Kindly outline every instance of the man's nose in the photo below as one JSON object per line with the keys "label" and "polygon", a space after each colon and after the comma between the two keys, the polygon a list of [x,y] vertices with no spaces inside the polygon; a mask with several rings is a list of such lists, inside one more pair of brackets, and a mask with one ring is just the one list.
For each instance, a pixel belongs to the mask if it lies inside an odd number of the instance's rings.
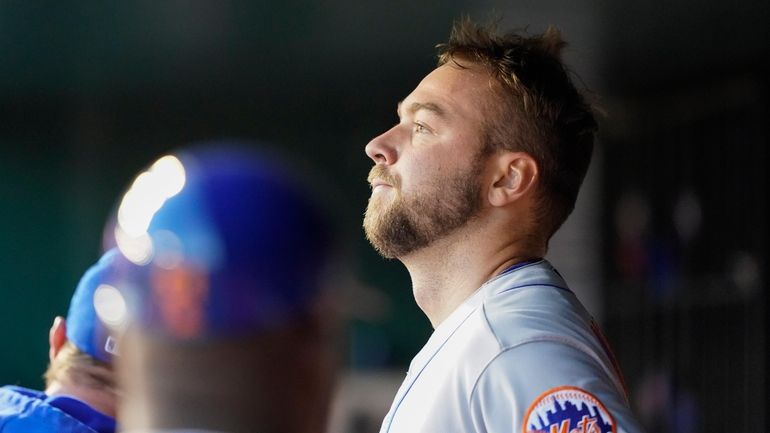
{"label": "man's nose", "polygon": [[398,147],[397,143],[398,137],[398,124],[387,131],[374,138],[366,145],[365,150],[368,157],[378,164],[392,165],[398,160]]}

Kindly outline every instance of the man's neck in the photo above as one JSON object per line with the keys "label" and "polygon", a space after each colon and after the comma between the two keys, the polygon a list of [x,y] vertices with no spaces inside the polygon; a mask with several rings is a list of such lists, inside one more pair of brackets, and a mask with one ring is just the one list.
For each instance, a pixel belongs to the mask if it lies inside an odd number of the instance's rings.
{"label": "man's neck", "polygon": [[437,241],[429,246],[400,259],[410,273],[416,302],[429,319],[434,328],[438,327],[456,308],[476,291],[480,286],[512,265],[528,260],[541,257],[545,254],[545,248],[530,247],[523,241],[514,241],[502,239],[493,235],[487,236],[481,231],[469,227]]}
{"label": "man's neck", "polygon": [[115,418],[116,396],[109,391],[75,384],[69,382],[57,381],[52,381],[45,390],[46,395],[52,397],[65,396],[75,398],[85,403],[93,409],[103,414]]}

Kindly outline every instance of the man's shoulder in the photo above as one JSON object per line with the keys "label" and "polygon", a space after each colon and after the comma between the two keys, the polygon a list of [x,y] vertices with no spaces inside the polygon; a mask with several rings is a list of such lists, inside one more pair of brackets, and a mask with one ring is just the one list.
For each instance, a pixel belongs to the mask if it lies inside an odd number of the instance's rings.
{"label": "man's shoulder", "polygon": [[66,431],[76,433],[94,433],[92,429],[60,410],[48,404],[46,400],[47,396],[43,392],[22,387],[9,385],[0,388],[0,433],[41,433]]}
{"label": "man's shoulder", "polygon": [[45,399],[45,394],[44,392],[15,385],[7,385],[0,387],[0,396],[7,398],[13,397],[41,399]]}
{"label": "man's shoulder", "polygon": [[45,398],[45,394],[43,392],[13,385],[7,385],[0,388],[0,420],[13,415],[24,409],[32,409],[36,404],[41,404]]}
{"label": "man's shoulder", "polygon": [[[635,432],[641,431],[629,407],[623,390],[618,387],[610,372],[594,359],[583,352],[557,342],[538,341],[506,350],[491,362],[480,376],[471,393],[470,404],[474,419],[479,423],[489,427],[487,431],[500,431],[525,428],[529,431],[549,431],[551,425],[564,426],[563,421],[570,420],[566,425],[578,426],[582,415],[596,418],[595,422],[601,422],[602,431]],[[576,409],[589,408],[589,413],[570,412],[570,406]]]}
{"label": "man's shoulder", "polygon": [[593,344],[595,339],[591,327],[591,317],[558,273],[547,261],[543,260],[497,279],[489,289],[483,303],[482,312],[490,331],[499,342],[502,350],[538,340],[589,343]]}
{"label": "man's shoulder", "polygon": [[28,420],[35,423],[35,415],[39,410],[44,401],[45,396],[42,392],[13,385],[8,385],[0,388],[0,432],[9,433],[25,431],[36,432],[43,431],[39,429],[30,429],[28,425],[21,424],[29,424]]}
{"label": "man's shoulder", "polygon": [[546,260],[541,260],[501,275],[482,287],[477,295],[481,299],[479,307],[466,317],[448,339],[448,343],[440,348],[448,360],[463,359],[462,364],[450,361],[454,368],[464,368],[466,377],[476,377],[499,355],[514,348],[536,342],[556,342],[587,353],[600,352],[601,348],[594,335],[591,326],[591,318],[561,277]]}

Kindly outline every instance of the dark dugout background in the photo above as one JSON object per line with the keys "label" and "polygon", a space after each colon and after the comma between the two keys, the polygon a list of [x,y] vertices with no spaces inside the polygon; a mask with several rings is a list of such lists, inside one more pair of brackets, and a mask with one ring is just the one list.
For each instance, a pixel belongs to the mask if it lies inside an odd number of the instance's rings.
{"label": "dark dugout background", "polygon": [[[606,113],[591,182],[580,199],[592,198],[571,237],[554,245],[554,264],[570,270],[574,280],[597,280],[584,289],[625,367],[634,405],[652,432],[766,431],[767,381],[767,165],[770,39],[768,2],[706,0],[663,2],[522,1],[364,2],[341,0],[314,3],[288,0],[281,2],[141,2],[0,3],[0,328],[2,335],[0,382],[40,388],[47,359],[47,330],[54,315],[65,314],[69,297],[83,270],[98,258],[102,227],[118,196],[139,170],[164,152],[193,141],[234,136],[272,143],[310,162],[341,186],[343,224],[350,228],[350,251],[369,306],[350,321],[344,346],[346,364],[355,370],[403,369],[431,332],[429,325],[412,301],[408,276],[398,263],[382,261],[370,250],[359,228],[369,189],[364,180],[371,163],[363,154],[364,143],[396,121],[395,106],[434,65],[434,45],[446,39],[451,21],[464,12],[481,19],[501,15],[501,28],[526,27],[538,33],[551,23],[560,27],[571,45],[564,58],[598,95]],[[581,266],[580,255],[593,257],[589,267]]]}

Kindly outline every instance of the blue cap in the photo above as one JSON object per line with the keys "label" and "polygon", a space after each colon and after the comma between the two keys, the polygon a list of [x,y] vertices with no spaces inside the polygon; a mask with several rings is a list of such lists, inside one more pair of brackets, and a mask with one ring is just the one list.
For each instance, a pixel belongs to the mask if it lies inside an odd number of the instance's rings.
{"label": "blue cap", "polygon": [[117,345],[118,333],[125,318],[126,310],[125,303],[116,287],[120,277],[125,272],[124,268],[132,265],[123,259],[117,249],[112,249],[105,253],[98,262],[87,270],[79,282],[70,303],[69,311],[66,320],[66,334],[69,341],[82,351],[101,361],[109,363],[117,352]]}
{"label": "blue cap", "polygon": [[163,157],[138,176],[120,201],[113,229],[108,232],[124,256],[139,266],[140,270],[133,275],[136,284],[125,292],[133,325],[175,337],[185,339],[246,332],[279,325],[311,310],[318,295],[329,251],[330,232],[328,222],[312,192],[315,186],[297,181],[303,174],[293,170],[283,161],[238,144],[219,142],[188,148]]}

